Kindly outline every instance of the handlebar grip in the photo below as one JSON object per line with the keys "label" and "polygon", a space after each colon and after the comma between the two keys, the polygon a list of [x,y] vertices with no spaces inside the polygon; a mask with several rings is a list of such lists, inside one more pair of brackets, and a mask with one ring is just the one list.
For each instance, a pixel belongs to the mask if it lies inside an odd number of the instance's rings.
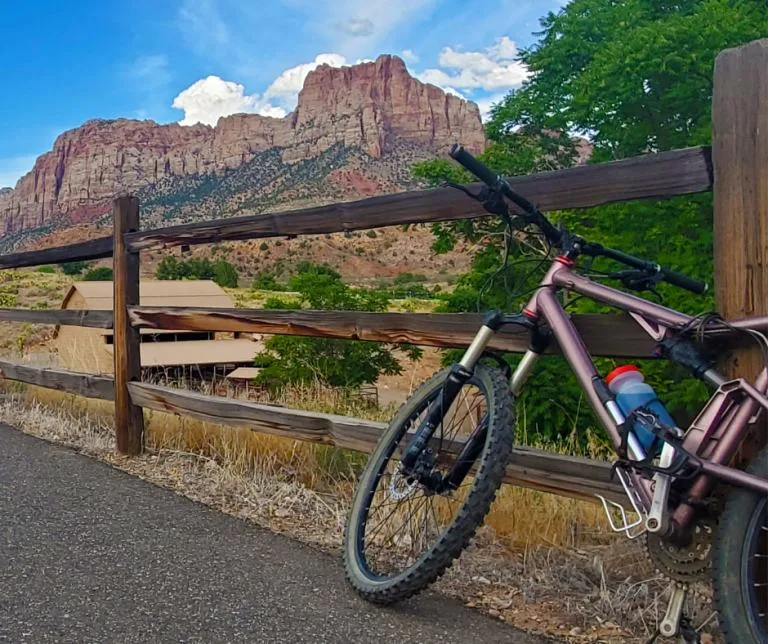
{"label": "handlebar grip", "polygon": [[661,271],[664,277],[664,281],[699,295],[705,294],[708,290],[708,283],[693,279],[685,275],[663,268]]}
{"label": "handlebar grip", "polygon": [[536,218],[536,224],[543,218],[534,204],[529,201],[510,187],[507,181],[498,175],[458,144],[454,144],[450,152],[451,156],[466,169],[476,176],[482,181],[492,188],[501,188],[505,196],[525,212]]}
{"label": "handlebar grip", "polygon": [[452,158],[490,187],[496,187],[500,179],[498,175],[468,152],[460,144],[454,144],[451,149],[450,154]]}

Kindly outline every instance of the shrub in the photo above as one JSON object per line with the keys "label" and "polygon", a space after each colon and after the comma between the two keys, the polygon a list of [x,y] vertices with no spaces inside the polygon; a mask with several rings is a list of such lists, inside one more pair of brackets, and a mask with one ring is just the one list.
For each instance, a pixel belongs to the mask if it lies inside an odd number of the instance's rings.
{"label": "shrub", "polygon": [[55,274],[55,268],[49,265],[45,265],[37,268],[37,272],[39,273],[50,274]]}
{"label": "shrub", "polygon": [[[274,391],[288,384],[303,384],[318,380],[327,385],[341,387],[355,387],[376,381],[381,374],[399,374],[402,368],[389,347],[378,343],[308,337],[275,336],[266,341],[265,350],[256,357],[256,363],[263,368],[256,380]],[[299,300],[268,299],[264,308],[298,308],[306,305],[314,309],[358,311],[385,311],[389,302],[387,296],[381,292],[352,288],[342,282],[339,274],[329,266],[313,264],[307,261],[299,263],[298,271],[289,281],[290,288],[300,294]],[[408,354],[415,358],[421,355],[419,348],[407,347]]]}
{"label": "shrub", "polygon": [[278,283],[274,274],[265,271],[257,274],[252,283],[252,289],[256,290],[280,291],[285,289]]}
{"label": "shrub", "polygon": [[113,269],[108,267],[96,267],[89,270],[83,275],[83,280],[88,281],[109,281],[113,280]]}
{"label": "shrub", "polygon": [[239,276],[237,271],[233,265],[225,260],[220,260],[214,265],[213,272],[213,281],[223,287],[236,288],[238,285]]}
{"label": "shrub", "polygon": [[72,276],[80,275],[88,266],[88,262],[84,261],[75,261],[71,262],[66,262],[59,265],[63,273],[67,275]]}

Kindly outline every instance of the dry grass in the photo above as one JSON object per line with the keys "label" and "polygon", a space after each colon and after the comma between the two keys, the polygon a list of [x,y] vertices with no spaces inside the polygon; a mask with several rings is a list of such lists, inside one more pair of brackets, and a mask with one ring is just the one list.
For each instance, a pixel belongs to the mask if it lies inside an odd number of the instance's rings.
{"label": "dry grass", "polygon": [[[364,457],[344,451],[226,428],[156,412],[147,412],[148,454],[131,460],[113,454],[112,403],[91,401],[42,389],[15,387],[0,406],[2,419],[44,439],[57,441],[223,511],[338,553],[355,474]],[[472,545],[438,584],[437,588],[503,620],[531,631],[559,635],[571,642],[642,642],[651,634],[666,607],[666,585],[648,568],[638,544],[628,544],[605,534],[601,512],[595,505],[504,485],[486,524]],[[330,398],[320,391],[312,393],[295,391],[285,394],[284,403],[311,409],[321,397],[326,412],[366,415],[364,409],[354,407],[342,397]],[[708,604],[697,602],[690,608],[701,623],[712,613]],[[388,412],[369,411],[368,415],[378,419]]]}

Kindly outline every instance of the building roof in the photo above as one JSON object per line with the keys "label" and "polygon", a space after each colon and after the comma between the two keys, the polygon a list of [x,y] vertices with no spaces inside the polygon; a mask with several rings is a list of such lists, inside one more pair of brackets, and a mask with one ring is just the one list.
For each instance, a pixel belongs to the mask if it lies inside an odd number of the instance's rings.
{"label": "building roof", "polygon": [[[140,346],[142,367],[167,366],[225,364],[252,364],[255,355],[265,347],[262,343],[246,339],[228,339],[226,340],[187,340],[172,342],[142,342]],[[114,350],[114,345],[109,344],[104,346],[108,353],[113,354]]]}
{"label": "building roof", "polygon": [[228,379],[239,380],[250,380],[255,379],[263,369],[254,367],[238,367],[224,377]]}
{"label": "building roof", "polygon": [[[218,307],[229,308],[234,306],[233,301],[219,285],[209,280],[140,280],[140,306]],[[87,309],[96,310],[113,310],[113,281],[86,281],[74,283],[62,302],[61,309],[69,308],[68,304],[75,293],[79,293],[85,300]]]}
{"label": "building roof", "polygon": [[[233,308],[235,303],[226,292],[215,282],[208,280],[140,280],[140,306],[156,307]],[[113,281],[85,281],[83,282],[74,282],[62,301],[61,309],[68,309],[73,296],[78,293],[85,301],[84,308],[90,310],[113,310]],[[186,333],[186,331],[142,328],[140,334]],[[104,335],[112,335],[112,329],[94,329],[94,332]],[[59,325],[54,329],[54,338],[58,335]]]}

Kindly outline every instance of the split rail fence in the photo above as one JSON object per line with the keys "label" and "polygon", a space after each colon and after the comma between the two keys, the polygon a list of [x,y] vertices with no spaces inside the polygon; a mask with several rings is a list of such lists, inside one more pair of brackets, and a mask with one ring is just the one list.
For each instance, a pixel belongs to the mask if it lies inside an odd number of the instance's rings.
{"label": "split rail fence", "polygon": [[[477,203],[448,188],[403,193],[294,211],[248,216],[141,231],[138,201],[130,195],[115,199],[113,235],[66,246],[0,256],[0,270],[113,256],[114,276],[114,312],[93,311],[0,309],[0,320],[110,328],[114,331],[114,378],[0,361],[0,371],[5,378],[93,398],[115,401],[116,447],[123,454],[138,455],[144,447],[144,407],[293,439],[370,453],[384,425],[360,419],[282,408],[155,385],[140,381],[139,330],[145,328],[199,331],[233,331],[343,338],[448,348],[468,346],[481,321],[475,314],[424,314],[198,308],[142,307],[139,302],[139,252],[230,241],[352,231],[407,224],[440,222],[487,216]],[[729,319],[768,313],[768,94],[768,39],[721,52],[715,64],[713,110],[713,147],[696,147],[509,179],[513,187],[544,210],[586,208],[614,202],[669,197],[714,191],[715,283],[718,308]],[[520,447],[507,468],[507,483],[590,500],[598,491],[622,502],[622,492],[610,478],[610,464]],[[575,315],[574,319],[592,355],[631,358],[653,358],[654,343],[630,318],[619,315]],[[525,351],[527,336],[509,328],[495,336],[492,348],[512,352]],[[747,349],[733,349],[741,373],[757,371],[760,359]]]}

